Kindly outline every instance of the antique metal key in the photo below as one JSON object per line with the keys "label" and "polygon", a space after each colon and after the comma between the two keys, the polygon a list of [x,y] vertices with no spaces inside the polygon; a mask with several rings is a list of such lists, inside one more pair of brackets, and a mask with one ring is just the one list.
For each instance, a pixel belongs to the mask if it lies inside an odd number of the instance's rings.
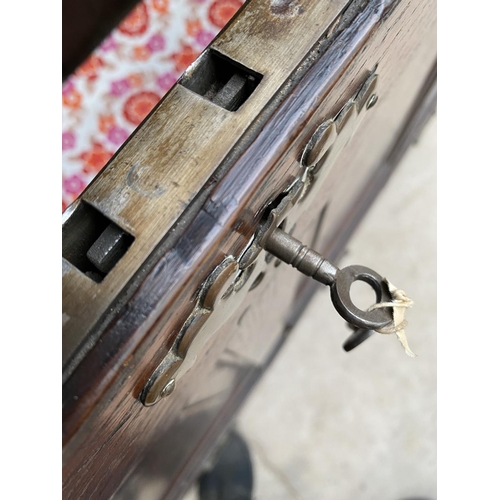
{"label": "antique metal key", "polygon": [[192,367],[207,341],[240,306],[245,296],[264,275],[262,271],[269,261],[262,256],[266,252],[291,265],[304,274],[330,287],[333,305],[341,316],[362,334],[356,338],[357,343],[362,342],[372,330],[379,330],[391,324],[393,320],[390,307],[376,308],[365,311],[355,306],[350,297],[350,288],[354,281],[361,280],[370,285],[375,291],[378,303],[390,303],[392,299],[387,283],[378,273],[364,266],[355,265],[340,269],[283,230],[286,224],[293,224],[308,207],[335,159],[348,142],[365,114],[377,101],[377,96],[373,93],[378,79],[374,68],[360,87],[336,115],[321,123],[307,143],[299,159],[301,169],[293,183],[276,196],[274,200],[262,209],[262,216],[252,239],[239,255],[229,255],[213,269],[198,289],[193,310],[178,332],[174,342],[146,383],[139,397],[145,406],[153,405],[173,392],[176,382]]}
{"label": "antique metal key", "polygon": [[392,315],[390,309],[386,308],[374,309],[370,311],[364,311],[355,306],[350,297],[350,289],[353,282],[359,280],[367,283],[376,291],[377,302],[390,302],[392,298],[384,279],[376,272],[364,266],[354,265],[339,269],[318,253],[310,249],[292,236],[281,229],[277,228],[266,238],[263,248],[276,257],[297,269],[304,274],[326,285],[330,286],[332,302],[339,314],[350,324],[362,329],[380,329],[392,322]]}
{"label": "antique metal key", "polygon": [[[326,168],[322,165],[327,161],[331,164],[350,139],[368,110],[374,106],[378,99],[374,92],[378,78],[375,67],[352,98],[348,101],[336,116],[323,122],[317,129],[308,142],[301,157],[301,164],[304,169],[303,186],[297,186],[291,190],[288,197],[270,213],[270,222],[260,236],[260,246],[279,259],[291,265],[304,274],[330,287],[332,301],[339,314],[350,324],[362,330],[376,330],[386,326],[393,320],[390,308],[378,308],[368,311],[364,311],[355,306],[350,297],[350,289],[353,282],[359,280],[366,282],[374,289],[378,302],[391,302],[392,298],[385,280],[376,272],[366,267],[357,265],[339,269],[322,256],[285,232],[279,225],[292,207],[301,204],[321,178],[325,176]],[[369,338],[367,332],[363,338]]]}

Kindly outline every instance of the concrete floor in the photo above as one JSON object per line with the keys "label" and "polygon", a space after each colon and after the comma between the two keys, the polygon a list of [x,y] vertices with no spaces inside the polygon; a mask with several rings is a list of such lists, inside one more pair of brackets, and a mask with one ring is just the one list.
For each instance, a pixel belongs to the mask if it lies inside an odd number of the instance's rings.
{"label": "concrete floor", "polygon": [[[407,357],[395,335],[376,335],[350,353],[345,353],[340,346],[349,333],[344,323],[332,307],[327,287],[316,295],[289,340],[240,413],[237,426],[249,443],[254,464],[256,500],[395,500],[415,497],[436,498],[436,120],[435,116],[427,125],[418,143],[411,148],[349,244],[349,251],[341,265],[362,264],[377,270],[414,299],[414,306],[407,314],[409,325],[406,330],[410,346],[417,355],[414,359]],[[365,288],[359,291],[358,300],[368,305],[373,301]],[[197,498],[193,490],[184,500]]]}

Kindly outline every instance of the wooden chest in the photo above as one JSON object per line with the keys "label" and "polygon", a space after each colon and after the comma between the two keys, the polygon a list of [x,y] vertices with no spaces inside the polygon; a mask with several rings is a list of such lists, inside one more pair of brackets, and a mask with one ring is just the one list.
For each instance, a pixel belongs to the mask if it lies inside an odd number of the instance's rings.
{"label": "wooden chest", "polygon": [[[139,498],[149,482],[162,479],[158,498],[179,498],[191,483],[243,401],[280,348],[318,285],[260,248],[247,260],[262,225],[302,183],[300,192],[278,221],[281,228],[335,262],[355,227],[434,108],[436,71],[436,7],[434,1],[249,0],[209,47],[183,75],[85,191],[63,214],[63,498]],[[328,148],[312,139],[334,122],[336,135],[326,139]],[[112,245],[112,251],[94,243],[107,231]]]}

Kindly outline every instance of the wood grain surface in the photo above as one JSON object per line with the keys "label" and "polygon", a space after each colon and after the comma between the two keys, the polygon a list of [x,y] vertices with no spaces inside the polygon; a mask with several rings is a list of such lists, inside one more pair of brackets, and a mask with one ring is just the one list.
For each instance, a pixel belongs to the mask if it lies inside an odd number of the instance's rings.
{"label": "wood grain surface", "polygon": [[[264,76],[249,99],[235,112],[228,111],[177,83],[166,95],[132,136],[120,149],[79,198],[86,201],[135,238],[131,251],[127,252],[101,283],[96,283],[64,259],[63,264],[64,323],[63,330],[63,363],[67,364],[92,328],[183,212],[245,132],[268,105],[269,100],[276,94],[344,6],[344,0],[327,1],[311,0],[303,2],[298,10],[295,2],[270,2],[266,0],[253,0],[245,5],[238,15],[216,38],[210,47]],[[65,211],[65,217],[69,217],[78,204],[78,201]],[[196,70],[196,62],[186,72],[187,76]]]}
{"label": "wood grain surface", "polygon": [[[245,60],[245,44],[253,29],[260,32],[270,48],[288,43],[277,65],[272,94],[266,94],[239,143],[227,130],[242,132],[236,118],[230,124],[216,109],[214,117],[218,125],[217,152],[207,153],[211,168],[180,173],[199,186],[182,202],[174,195],[171,205],[157,214],[152,205],[134,211],[119,202],[121,189],[114,194],[103,188],[106,178],[123,183],[118,173],[148,154],[174,176],[159,152],[130,149],[132,143],[152,150],[150,134],[164,147],[161,124],[154,120],[157,113],[182,128],[184,123],[168,115],[163,101],[132,140],[115,157],[116,170],[100,175],[83,197],[132,232],[146,256],[138,226],[156,247],[155,254],[120,307],[110,314],[94,340],[68,374],[63,390],[64,408],[63,494],[65,498],[139,498],[177,498],[187,487],[237,407],[278,346],[289,315],[294,311],[297,290],[304,289],[303,277],[287,266],[269,263],[261,283],[246,296],[240,310],[212,338],[192,369],[170,397],[147,409],[137,399],[143,385],[165,353],[191,309],[198,286],[224,255],[238,255],[247,245],[265,208],[301,171],[297,160],[309,137],[320,123],[335,113],[377,64],[379,101],[331,169],[313,204],[298,222],[293,235],[321,250],[345,243],[346,226],[352,228],[367,197],[367,186],[381,187],[373,181],[381,167],[387,175],[386,158],[395,147],[436,59],[436,17],[434,1],[406,1],[387,4],[380,2],[355,2],[338,18],[332,2],[287,2],[283,12],[283,2],[271,2],[276,12],[270,15],[269,2],[254,2],[261,10],[253,17],[246,10],[245,24],[233,23],[239,30],[231,35],[231,26],[217,38],[218,49],[258,72],[267,77],[256,52],[252,61]],[[330,9],[307,35],[299,30],[291,34],[273,30],[278,18],[292,25],[311,8],[317,17],[319,3]],[[194,158],[207,159],[197,151],[210,144],[211,131],[204,129],[198,144],[195,133],[183,128],[187,140],[177,149],[195,148]],[[117,295],[122,272],[107,283]],[[296,73],[288,78],[278,70],[282,63]],[[94,294],[76,283],[73,290],[88,294],[90,305]],[[198,111],[212,108],[198,96]],[[186,88],[170,94],[182,102]],[[236,113],[251,113],[248,100]],[[158,183],[171,183],[167,174],[158,176]],[[134,256],[124,267],[133,275]],[[158,228],[164,224],[171,228],[166,237]],[[301,57],[290,63],[296,46]],[[309,48],[298,42],[308,37]],[[100,285],[117,269],[122,260]]]}

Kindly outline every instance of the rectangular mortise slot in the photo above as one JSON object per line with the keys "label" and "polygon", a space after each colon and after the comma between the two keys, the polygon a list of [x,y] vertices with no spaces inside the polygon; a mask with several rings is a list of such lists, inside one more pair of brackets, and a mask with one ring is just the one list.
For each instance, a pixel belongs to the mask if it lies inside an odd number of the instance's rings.
{"label": "rectangular mortise slot", "polygon": [[95,282],[101,282],[104,278],[125,253],[133,242],[134,237],[122,229],[89,204],[82,201],[63,225],[62,232],[62,251],[63,257]]}
{"label": "rectangular mortise slot", "polygon": [[245,67],[210,48],[201,58],[192,72],[184,75],[179,81],[181,85],[229,111],[235,111],[248,99],[262,79],[262,75]]}

